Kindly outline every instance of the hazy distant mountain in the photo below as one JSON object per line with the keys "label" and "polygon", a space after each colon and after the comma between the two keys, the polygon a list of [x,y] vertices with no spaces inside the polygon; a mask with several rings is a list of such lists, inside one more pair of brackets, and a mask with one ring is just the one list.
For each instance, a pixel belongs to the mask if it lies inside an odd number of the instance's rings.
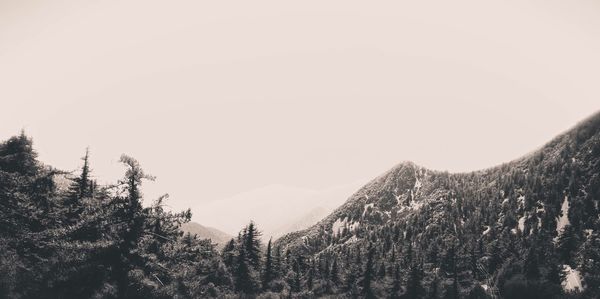
{"label": "hazy distant mountain", "polygon": [[189,222],[182,225],[181,230],[186,233],[188,232],[192,234],[196,234],[199,237],[205,239],[211,239],[212,242],[218,244],[218,247],[221,247],[232,238],[232,236],[215,228],[201,225],[195,222]]}
{"label": "hazy distant mountain", "polygon": [[[252,219],[263,233],[263,239],[267,240],[271,236],[275,237],[299,229],[303,229],[317,222],[340,205],[357,189],[362,185],[362,181],[344,185],[336,186],[322,190],[314,190],[282,185],[272,185],[239,194],[229,198],[197,206],[192,209],[194,221],[218,228],[231,235],[236,235]],[[311,216],[316,209],[322,211],[319,215]],[[305,225],[299,225],[301,221]]]}
{"label": "hazy distant mountain", "polygon": [[276,230],[272,234],[273,238],[278,238],[288,233],[305,229],[315,224],[325,217],[333,211],[333,209],[320,206],[310,211],[306,214],[296,219],[293,219],[288,223]]}

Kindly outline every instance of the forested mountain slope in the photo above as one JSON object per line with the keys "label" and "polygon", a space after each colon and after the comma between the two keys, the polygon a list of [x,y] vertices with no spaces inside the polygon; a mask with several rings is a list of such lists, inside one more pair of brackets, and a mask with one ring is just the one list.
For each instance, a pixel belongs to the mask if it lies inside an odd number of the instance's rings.
{"label": "forested mountain slope", "polygon": [[337,263],[342,273],[364,273],[357,287],[346,286],[345,293],[367,296],[386,296],[390,290],[386,286],[392,284],[388,273],[400,270],[397,293],[411,297],[444,295],[451,298],[487,290],[488,294],[514,298],[517,293],[529,298],[561,297],[561,281],[565,290],[586,287],[586,297],[595,298],[600,295],[600,221],[598,215],[598,203],[600,199],[600,114],[596,114],[526,157],[492,168],[469,173],[451,173],[428,170],[409,162],[402,163],[364,186],[336,211],[309,229],[290,234],[278,240],[277,245],[294,254]]}
{"label": "forested mountain slope", "polygon": [[382,298],[600,298],[600,220],[598,216],[600,196],[600,114],[596,114],[526,157],[497,167],[470,173],[453,174],[425,169],[409,162],[402,163],[363,187],[333,213],[308,229],[286,235],[273,243],[262,244],[260,229],[252,221],[218,251],[212,242],[182,231],[182,226],[191,219],[191,211],[172,212],[165,208],[166,195],[157,199],[143,198],[143,181],[152,179],[133,158],[124,155],[120,158],[125,170],[122,179],[112,184],[100,185],[93,180],[87,152],[81,170],[68,175],[39,161],[31,140],[24,133],[0,143],[0,298]]}

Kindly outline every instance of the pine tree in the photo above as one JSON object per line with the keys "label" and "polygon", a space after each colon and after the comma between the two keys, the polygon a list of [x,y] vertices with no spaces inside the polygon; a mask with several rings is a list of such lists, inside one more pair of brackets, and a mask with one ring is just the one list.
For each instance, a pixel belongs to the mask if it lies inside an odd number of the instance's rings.
{"label": "pine tree", "polygon": [[374,253],[374,249],[369,244],[367,255],[367,259],[362,277],[362,292],[365,298],[375,298],[371,284],[374,277],[373,263]]}
{"label": "pine tree", "polygon": [[538,258],[537,253],[534,248],[535,247],[530,247],[526,255],[524,263],[524,273],[527,279],[532,280],[536,280],[538,279],[540,275]]}
{"label": "pine tree", "polygon": [[265,257],[265,264],[263,274],[263,279],[262,283],[263,287],[263,290],[268,290],[270,287],[270,285],[274,278],[275,273],[274,269],[272,253],[272,241],[273,240],[269,239],[267,247],[267,251]]}
{"label": "pine tree", "polygon": [[260,260],[261,250],[261,245],[260,238],[261,234],[256,227],[252,220],[248,225],[246,229],[246,234],[244,244],[244,246],[249,264],[257,271],[260,269],[260,265],[261,259]]}
{"label": "pine tree", "polygon": [[425,291],[422,285],[422,277],[423,279],[422,269],[416,264],[412,264],[409,271],[409,276],[407,282],[405,298],[410,299],[422,298],[425,292]]}
{"label": "pine tree", "polygon": [[316,269],[315,266],[314,260],[315,259],[311,260],[311,264],[309,269],[306,275],[306,287],[308,291],[312,291],[313,289]]}
{"label": "pine tree", "polygon": [[331,281],[334,285],[338,285],[340,281],[338,265],[337,259],[338,258],[334,257],[329,276]]}
{"label": "pine tree", "polygon": [[292,267],[293,276],[290,284],[291,288],[291,291],[296,292],[300,292],[301,288],[301,270],[300,259],[298,256],[294,261]]}
{"label": "pine tree", "polygon": [[274,254],[272,259],[273,261],[273,273],[274,277],[279,277],[283,272],[283,263],[281,251],[281,246],[276,246]]}
{"label": "pine tree", "polygon": [[254,294],[257,290],[257,286],[255,282],[255,277],[253,277],[252,270],[246,254],[246,250],[240,250],[237,257],[236,264],[233,275],[234,276],[235,288],[236,291],[245,294]]}
{"label": "pine tree", "polygon": [[236,259],[233,271],[233,276],[235,284],[235,289],[239,292],[246,294],[255,294],[259,288],[257,278],[257,272],[260,271],[260,242],[257,238],[261,235],[257,230],[253,222],[249,222],[251,223],[243,229],[238,236],[238,242]]}
{"label": "pine tree", "polygon": [[489,265],[489,273],[494,273],[500,266],[502,262],[500,255],[501,255],[501,249],[499,245],[499,241],[497,240],[493,242],[490,254]]}
{"label": "pine tree", "polygon": [[12,137],[3,143],[0,147],[0,167],[4,172],[13,173],[17,173],[23,175],[33,176],[40,171],[40,166],[36,159],[37,159],[37,154],[33,149],[33,141],[25,135],[23,130],[19,136]]}
{"label": "pine tree", "polygon": [[231,269],[234,265],[235,257],[235,240],[232,238],[223,248],[221,254],[223,261],[225,265],[226,266]]}
{"label": "pine tree", "polygon": [[581,255],[581,269],[585,286],[584,293],[588,298],[599,298],[600,296],[600,232],[594,230],[588,239],[584,244]]}
{"label": "pine tree", "polygon": [[91,197],[91,182],[89,176],[90,171],[89,166],[89,149],[86,149],[85,155],[82,159],[84,163],[81,169],[81,173],[79,177],[74,178],[72,183],[69,189],[69,194],[68,198],[73,205],[77,204],[82,199],[87,197]]}
{"label": "pine tree", "polygon": [[116,281],[118,293],[120,298],[133,297],[135,292],[131,287],[128,277],[128,272],[133,269],[135,254],[135,250],[142,235],[145,221],[141,203],[141,194],[140,187],[144,179],[151,180],[155,178],[146,174],[135,159],[122,154],[120,160],[126,167],[125,179],[120,183],[124,186],[126,195],[115,198],[116,211],[114,215],[116,222],[121,222],[123,225],[119,235],[118,251],[119,255],[113,261],[114,273],[114,277]]}
{"label": "pine tree", "polygon": [[390,298],[395,299],[400,298],[401,284],[400,268],[398,264],[396,264],[394,271],[394,273],[392,283],[390,290]]}
{"label": "pine tree", "polygon": [[386,267],[383,261],[381,261],[379,267],[377,275],[379,279],[382,279],[386,277]]}
{"label": "pine tree", "polygon": [[439,295],[439,277],[436,275],[435,275],[431,283],[429,290],[428,298],[431,299],[437,299]]}
{"label": "pine tree", "polygon": [[564,228],[562,234],[558,237],[557,248],[560,257],[562,262],[566,264],[574,265],[574,255],[576,250],[579,245],[579,239],[573,227],[567,224]]}
{"label": "pine tree", "polygon": [[67,220],[69,224],[76,224],[79,220],[84,206],[81,201],[85,198],[90,198],[92,195],[92,185],[89,176],[90,171],[89,166],[89,151],[87,148],[85,155],[82,159],[84,163],[82,167],[80,176],[73,179],[68,191],[66,204],[67,208]]}
{"label": "pine tree", "polygon": [[444,295],[444,299],[458,299],[459,297],[458,275],[455,248],[453,244],[445,258],[445,262],[447,263],[446,267],[447,267],[446,271],[449,271],[450,275],[452,279],[452,284],[448,286]]}

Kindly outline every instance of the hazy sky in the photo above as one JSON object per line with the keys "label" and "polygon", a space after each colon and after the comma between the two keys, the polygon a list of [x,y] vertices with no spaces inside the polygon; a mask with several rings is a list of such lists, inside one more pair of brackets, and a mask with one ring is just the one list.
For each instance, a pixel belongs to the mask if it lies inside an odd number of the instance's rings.
{"label": "hazy sky", "polygon": [[101,181],[112,180],[123,173],[117,161],[122,152],[136,157],[148,172],[158,176],[158,182],[147,185],[146,194],[171,193],[173,207],[181,208],[191,203],[221,199],[272,183],[312,189],[321,189],[376,176],[402,160],[412,160],[429,168],[463,171],[487,167],[516,158],[532,150],[600,108],[600,1],[360,1],[0,1],[0,138],[5,139],[23,129],[32,136],[42,161],[63,169],[76,170],[87,145],[91,149],[93,172]]}

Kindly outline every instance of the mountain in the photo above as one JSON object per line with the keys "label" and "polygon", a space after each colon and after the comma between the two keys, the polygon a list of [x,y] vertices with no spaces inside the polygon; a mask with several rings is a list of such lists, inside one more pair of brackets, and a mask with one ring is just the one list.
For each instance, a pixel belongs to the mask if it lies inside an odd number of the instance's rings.
{"label": "mountain", "polygon": [[[508,298],[516,298],[518,294],[530,294],[529,298],[554,298],[561,294],[561,286],[566,292],[583,288],[595,293],[600,285],[600,219],[598,215],[600,196],[600,114],[596,114],[537,150],[521,158],[492,168],[466,173],[451,173],[427,169],[410,162],[401,163],[362,187],[336,210],[313,226],[281,237],[275,245],[293,255],[328,263],[336,261],[340,273],[360,272],[368,282],[359,283],[359,287],[340,288],[343,293],[382,296],[389,294],[387,287],[393,279],[408,280],[406,286],[391,292],[417,298],[426,293],[441,291],[453,299],[482,291]],[[378,279],[366,273],[380,271],[384,274]],[[396,278],[389,278],[389,272],[399,272]]]}
{"label": "mountain", "polygon": [[[193,220],[219,229],[231,235],[237,235],[240,229],[251,221],[255,222],[262,232],[263,242],[272,237],[277,237],[295,230],[306,228],[316,223],[340,205],[358,188],[362,185],[363,181],[350,183],[318,190],[308,189],[284,185],[270,185],[246,192],[224,199],[198,205],[193,208]],[[317,210],[323,211],[317,218],[309,216]]]}
{"label": "mountain", "polygon": [[335,209],[331,208],[327,208],[322,206],[318,206],[307,213],[291,221],[278,229],[274,230],[271,236],[276,239],[288,233],[305,229],[315,224],[328,215]]}
{"label": "mountain", "polygon": [[[0,298],[13,298],[322,298],[600,298],[600,114],[596,114],[537,150],[521,158],[496,167],[468,173],[451,173],[427,169],[405,161],[358,189],[347,201],[314,225],[309,225],[324,211],[320,206],[338,199],[344,188],[323,191],[289,192],[290,188],[276,186],[225,202],[231,210],[205,211],[203,217],[217,212],[224,223],[257,218],[218,251],[210,240],[182,233],[180,225],[190,220],[191,210],[176,212],[165,209],[167,195],[145,206],[141,187],[145,179],[151,179],[134,158],[122,154],[120,161],[126,168],[122,179],[107,185],[96,184],[91,178],[87,155],[79,173],[61,177],[65,173],[40,162],[29,138],[23,133],[0,143]],[[291,223],[283,229],[310,226],[263,245],[258,223]],[[212,239],[222,236],[201,225],[187,224],[185,230],[198,232]]]}
{"label": "mountain", "polygon": [[193,235],[197,235],[200,239],[210,239],[214,243],[216,243],[218,247],[222,247],[227,242],[234,237],[217,229],[201,225],[195,222],[188,222],[181,225],[181,230],[185,233],[189,233]]}

